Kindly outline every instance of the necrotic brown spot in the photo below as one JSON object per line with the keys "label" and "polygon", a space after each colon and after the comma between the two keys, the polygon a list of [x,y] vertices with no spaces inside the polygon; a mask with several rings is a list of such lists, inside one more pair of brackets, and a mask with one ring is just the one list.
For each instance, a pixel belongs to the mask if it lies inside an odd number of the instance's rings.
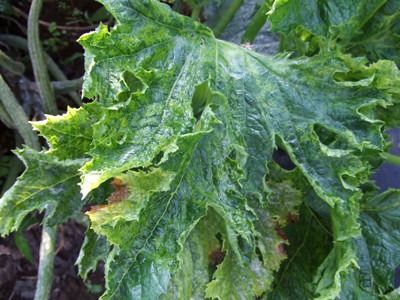
{"label": "necrotic brown spot", "polygon": [[129,196],[129,189],[127,185],[120,179],[115,177],[112,183],[112,184],[115,190],[107,200],[109,204],[114,204],[118,203]]}

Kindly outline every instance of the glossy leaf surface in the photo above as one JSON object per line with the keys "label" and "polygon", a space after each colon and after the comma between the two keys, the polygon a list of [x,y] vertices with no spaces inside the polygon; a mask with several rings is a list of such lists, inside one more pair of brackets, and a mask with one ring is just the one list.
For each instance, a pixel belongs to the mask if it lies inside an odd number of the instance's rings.
{"label": "glossy leaf surface", "polygon": [[338,0],[326,1],[304,0],[293,0],[285,1],[277,0],[270,14],[269,19],[272,24],[272,30],[283,34],[281,41],[281,50],[293,51],[298,55],[314,55],[319,52],[339,51],[349,53],[355,56],[366,56],[374,62],[380,59],[392,59],[398,66],[400,62],[399,49],[400,29],[399,25],[400,17],[400,3],[395,0],[382,0],[366,1],[360,0],[352,1]]}
{"label": "glossy leaf surface", "polygon": [[[80,257],[80,272],[84,278],[100,259],[106,259],[106,291],[102,299],[202,299],[206,297],[224,299],[249,299],[262,296],[267,299],[300,298],[333,299],[349,293],[353,285],[365,290],[359,270],[375,267],[373,291],[383,295],[393,290],[392,279],[370,261],[364,261],[366,251],[374,252],[377,244],[385,241],[396,242],[393,236],[373,240],[372,236],[398,226],[396,213],[392,216],[386,211],[371,213],[366,210],[380,201],[396,202],[397,197],[366,199],[362,189],[374,169],[380,164],[379,153],[387,148],[382,132],[383,120],[378,119],[377,108],[384,111],[398,101],[398,71],[394,63],[387,61],[369,64],[366,59],[333,53],[294,60],[284,56],[267,57],[233,44],[215,39],[210,29],[172,11],[168,6],[155,1],[121,1],[101,0],[117,21],[112,29],[102,24],[96,31],[83,35],[79,41],[85,49],[86,68],[84,94],[95,101],[60,117],[51,117],[35,126],[51,145],[49,151],[37,153],[29,149],[20,150],[28,169],[15,187],[1,200],[0,210],[10,212],[0,219],[4,232],[17,229],[24,214],[36,209],[54,209],[53,218],[47,222],[59,223],[82,207],[84,200],[93,204],[89,213],[91,227]],[[296,169],[286,172],[273,162],[273,153],[279,146]],[[391,269],[399,262],[391,247],[384,256],[372,252]],[[37,199],[30,191],[32,181],[40,192]],[[25,205],[16,215],[11,211],[21,203]],[[106,192],[111,180],[114,192]],[[57,187],[57,198],[52,194]]]}

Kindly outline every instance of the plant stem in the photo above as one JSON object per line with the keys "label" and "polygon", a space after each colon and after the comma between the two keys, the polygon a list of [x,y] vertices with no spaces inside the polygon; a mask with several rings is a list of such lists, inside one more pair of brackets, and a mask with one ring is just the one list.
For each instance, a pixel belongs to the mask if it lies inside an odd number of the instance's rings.
{"label": "plant stem", "polygon": [[28,50],[27,40],[24,38],[16,35],[8,34],[1,34],[0,37],[0,41],[11,46],[21,49],[26,50]]}
{"label": "plant stem", "polygon": [[2,51],[0,49],[0,66],[4,67],[4,68],[13,73],[16,74],[20,75],[24,73],[25,69],[25,67],[22,63],[14,61],[9,57]]}
{"label": "plant stem", "polygon": [[380,153],[380,155],[386,162],[400,166],[400,157],[386,152],[382,153]]}
{"label": "plant stem", "polygon": [[255,38],[267,20],[267,13],[270,9],[271,7],[271,3],[270,5],[269,0],[265,0],[263,4],[260,7],[255,15],[250,22],[242,38],[241,43],[248,43],[252,44],[254,42]]}
{"label": "plant stem", "polygon": [[[55,247],[57,231],[57,227],[50,227],[43,223],[42,229],[42,233],[40,249],[39,266],[38,274],[38,278],[34,300],[44,300],[49,299],[53,278],[54,261],[55,253]],[[46,219],[47,210],[44,217]]]}
{"label": "plant stem", "polygon": [[[54,78],[59,81],[67,81],[68,79],[62,71],[50,56],[45,52],[43,52],[46,65],[49,71]],[[5,43],[11,46],[21,49],[28,50],[28,47],[26,39],[15,35],[0,35],[0,41]],[[70,92],[68,94],[78,106],[82,106],[82,102],[79,95],[75,92]]]}
{"label": "plant stem", "polygon": [[222,32],[231,20],[235,14],[236,12],[242,4],[244,0],[233,0],[232,4],[230,6],[213,29],[213,30],[215,37],[219,37]]}
{"label": "plant stem", "polygon": [[78,90],[82,88],[83,80],[83,78],[78,78],[78,79],[62,81],[57,81],[51,82],[52,85],[55,92],[60,94],[67,93]]}
{"label": "plant stem", "polygon": [[[44,0],[33,0],[31,4],[28,20],[28,46],[35,78],[37,82],[41,96],[43,100],[43,107],[45,112],[55,115],[58,113],[54,93],[47,70],[44,59],[44,55],[41,46],[39,36],[39,23],[38,25],[40,11]],[[48,226],[44,223],[42,227],[42,234],[40,250],[38,278],[34,300],[44,300],[49,299],[53,278],[53,274],[57,228]],[[44,219],[45,220],[49,210],[46,210]]]}
{"label": "plant stem", "polygon": [[12,120],[6,111],[6,110],[1,100],[0,103],[0,120],[9,128],[10,128],[14,129],[15,127]]}
{"label": "plant stem", "polygon": [[200,14],[202,7],[202,5],[198,4],[194,6],[192,10],[191,17],[193,20],[198,21],[199,19]]}
{"label": "plant stem", "polygon": [[40,146],[37,135],[33,131],[28,119],[22,108],[1,75],[0,76],[0,99],[10,119],[13,123],[15,127],[23,139],[24,143],[33,149],[40,150]]}
{"label": "plant stem", "polygon": [[38,85],[39,91],[43,101],[43,106],[44,112],[55,115],[58,113],[56,103],[54,92],[50,83],[50,80],[45,63],[44,58],[43,52],[41,47],[39,35],[39,28],[38,23],[40,11],[44,0],[33,0],[31,4],[28,21],[28,46],[34,74],[36,80]]}

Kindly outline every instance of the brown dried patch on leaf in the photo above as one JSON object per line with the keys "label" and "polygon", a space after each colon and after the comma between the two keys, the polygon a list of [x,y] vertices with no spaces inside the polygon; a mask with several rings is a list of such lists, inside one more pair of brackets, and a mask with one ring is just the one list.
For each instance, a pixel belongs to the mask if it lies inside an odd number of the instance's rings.
{"label": "brown dried patch on leaf", "polygon": [[277,249],[279,254],[285,258],[287,258],[287,255],[285,249],[285,245],[286,243],[287,245],[288,241],[286,234],[282,228],[277,224],[275,224],[274,229],[274,231],[285,241],[278,245],[278,249]]}
{"label": "brown dried patch on leaf", "polygon": [[210,264],[214,267],[215,267],[220,264],[223,260],[225,256],[226,252],[221,250],[223,249],[220,247],[218,247],[218,248],[210,252],[208,257]]}
{"label": "brown dried patch on leaf", "polygon": [[116,177],[112,182],[115,191],[106,199],[108,203],[107,205],[96,205],[90,206],[90,210],[86,212],[86,214],[91,215],[104,208],[108,207],[109,205],[116,204],[120,203],[123,199],[126,199],[129,195],[129,189],[127,185],[120,179]]}
{"label": "brown dried patch on leaf", "polygon": [[286,244],[282,243],[278,245],[278,253],[285,258],[287,258],[287,254],[285,249],[285,245]]}
{"label": "brown dried patch on leaf", "polygon": [[116,177],[113,181],[112,184],[115,190],[107,200],[109,204],[116,204],[120,202],[129,196],[129,189],[127,185],[120,179]]}
{"label": "brown dried patch on leaf", "polygon": [[277,234],[284,240],[288,240],[287,239],[286,233],[283,230],[279,225],[275,224],[275,225],[274,229]]}

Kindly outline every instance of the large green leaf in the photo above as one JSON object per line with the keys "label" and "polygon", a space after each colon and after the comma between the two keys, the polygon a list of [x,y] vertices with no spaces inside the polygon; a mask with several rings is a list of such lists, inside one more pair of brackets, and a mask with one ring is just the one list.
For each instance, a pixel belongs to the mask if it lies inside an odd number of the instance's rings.
{"label": "large green leaf", "polygon": [[[170,10],[168,6],[152,0],[101,0],[117,21],[113,28],[102,25],[95,31],[82,36],[79,41],[85,48],[86,67],[84,95],[95,102],[35,125],[50,144],[49,151],[39,153],[26,149],[27,170],[18,183],[0,202],[0,209],[11,213],[0,219],[0,226],[5,226],[5,232],[17,228],[24,214],[36,209],[41,210],[55,206],[53,224],[63,220],[81,207],[79,191],[94,205],[89,212],[92,230],[98,235],[107,237],[111,250],[101,238],[96,239],[90,230],[80,260],[82,276],[93,269],[96,262],[106,256],[106,291],[102,299],[202,298],[208,296],[223,299],[248,299],[271,290],[280,295],[279,285],[272,287],[275,273],[286,256],[284,244],[294,244],[288,253],[305,253],[293,235],[287,240],[284,231],[304,197],[310,207],[323,216],[321,223],[327,224],[332,235],[327,238],[319,227],[305,237],[303,231],[315,222],[312,214],[300,208],[306,217],[292,225],[302,241],[309,239],[314,248],[307,248],[310,266],[299,289],[306,290],[305,283],[310,283],[312,296],[332,299],[340,294],[345,279],[354,269],[357,254],[353,241],[361,235],[359,203],[363,196],[360,186],[367,181],[373,170],[381,162],[378,155],[387,147],[382,132],[383,123],[374,112],[377,106],[384,110],[398,100],[398,72],[394,63],[383,61],[369,66],[367,60],[331,54],[293,60],[283,56],[267,57],[214,38],[210,29]],[[271,162],[277,146],[284,150],[297,168],[288,175]],[[28,191],[32,184],[40,188],[42,202]],[[221,253],[218,261],[206,254],[217,250]],[[287,281],[299,279],[297,267]],[[16,215],[11,211],[21,203],[25,205]],[[112,179],[115,192],[106,193]],[[317,247],[321,241],[330,241],[332,245]],[[57,187],[57,197],[50,197],[53,187]],[[95,247],[100,247],[102,255],[94,254]],[[204,241],[205,230],[209,230],[209,239]]]}
{"label": "large green leaf", "polygon": [[[368,176],[368,167],[352,153],[365,148],[376,151],[381,147],[380,125],[370,123],[357,112],[357,108],[374,106],[385,101],[386,95],[373,87],[379,80],[373,78],[366,84],[357,82],[337,83],[333,77],[336,73],[348,73],[352,66],[344,60],[317,58],[313,60],[291,61],[285,58],[270,59],[236,46],[215,40],[208,29],[183,17],[171,13],[166,7],[145,1],[137,3],[123,1],[112,5],[105,2],[120,24],[111,31],[104,27],[79,39],[87,52],[86,96],[98,98],[103,107],[104,117],[94,126],[93,149],[89,152],[94,159],[83,167],[83,187],[84,193],[107,179],[132,168],[148,167],[156,162],[163,173],[172,171],[174,178],[165,189],[160,189],[160,180],[143,189],[153,193],[141,196],[126,178],[120,177],[132,191],[132,195],[120,203],[96,210],[91,215],[94,228],[99,234],[106,234],[111,242],[120,245],[108,262],[108,291],[105,297],[151,298],[165,292],[180,249],[179,243],[204,214],[207,205],[212,205],[235,232],[239,233],[249,245],[253,245],[255,233],[252,214],[245,197],[258,197],[263,203],[267,191],[263,182],[267,161],[271,160],[276,136],[312,184],[319,195],[332,206],[337,217],[346,220],[337,232],[337,239],[342,240],[358,234],[357,207],[354,203],[360,196],[356,187]],[[215,276],[224,278],[240,255],[229,251],[227,258]],[[264,283],[247,291],[256,295],[269,285]],[[212,108],[219,122],[209,123]],[[198,130],[208,124],[212,126],[213,132]],[[336,140],[340,140],[340,149],[329,148]],[[208,294],[215,297],[219,293],[210,288]],[[153,267],[157,270],[156,275],[148,277]],[[174,219],[176,226],[168,226]],[[251,274],[251,266],[244,273]],[[104,153],[112,153],[112,159]]]}
{"label": "large green leaf", "polygon": [[[157,22],[151,22],[152,15],[151,4],[146,2],[137,3],[133,9],[128,2],[122,1],[122,5],[114,5],[109,8],[122,23],[109,33],[104,26],[98,32],[84,36],[81,41],[87,52],[88,71],[85,92],[87,96],[98,97],[100,102],[104,103],[106,116],[94,125],[102,128],[100,144],[94,136],[95,152],[91,153],[94,159],[84,167],[83,186],[91,184],[86,178],[96,178],[100,181],[112,177],[114,172],[139,166],[149,166],[158,153],[171,145],[174,135],[192,131],[196,120],[191,112],[195,87],[208,79],[211,88],[222,92],[229,100],[218,109],[221,116],[217,116],[228,130],[234,129],[233,137],[241,142],[240,147],[245,147],[248,155],[247,164],[254,163],[259,156],[264,162],[270,159],[276,135],[279,135],[292,157],[306,171],[306,176],[315,177],[313,182],[320,187],[318,193],[332,196],[347,192],[339,178],[326,178],[330,172],[341,173],[337,171],[346,164],[346,172],[353,167],[356,173],[364,169],[350,153],[365,146],[379,149],[380,145],[379,124],[373,124],[356,111],[359,107],[373,107],[378,103],[385,104],[386,92],[380,93],[374,88],[387,74],[377,77],[373,71],[367,84],[347,79],[349,88],[344,88],[332,79],[335,73],[350,73],[352,66],[344,61],[320,57],[310,60],[291,61],[284,58],[268,58],[221,41],[214,40],[207,29],[194,22],[192,30],[186,29],[189,19],[174,15],[168,26],[159,26],[170,14],[165,7],[154,9],[157,13]],[[328,155],[326,160],[319,160],[317,156],[328,149],[321,146],[318,134],[326,131],[336,138],[342,138],[345,142],[340,150],[336,149]],[[116,110],[115,105],[126,92],[125,77],[132,72],[136,75],[129,75],[144,86],[146,91],[132,93],[128,100],[122,99],[126,106]],[[96,169],[97,152],[102,153],[113,151],[114,160],[101,156],[105,165],[99,163],[105,171]],[[159,110],[175,112],[171,118],[164,118],[166,113],[156,116],[153,101],[158,104]],[[264,167],[256,165],[248,175],[249,179],[266,171]],[[126,130],[127,126],[140,116],[142,126],[130,131]],[[324,168],[328,172],[319,177],[312,163],[318,164],[318,169]],[[246,180],[246,184],[260,186],[260,178],[253,180]],[[180,118],[179,127],[159,122],[173,122]],[[133,32],[128,36],[136,42],[125,43],[128,30]],[[307,157],[304,148],[316,151]],[[143,98],[153,100],[148,104],[140,104]],[[154,138],[164,139],[165,143],[155,143]],[[260,126],[257,131],[246,129],[253,126]],[[146,32],[151,29],[157,34],[150,36]],[[134,29],[124,23],[136,25]],[[161,101],[162,94],[166,96],[165,101]],[[223,115],[229,107],[229,115]],[[102,52],[91,53],[99,50],[100,44]],[[347,99],[344,104],[338,99]],[[317,91],[323,91],[323,98]],[[161,93],[163,86],[167,92]],[[163,127],[163,135],[158,134]],[[197,26],[201,29],[194,33]],[[154,77],[150,81],[146,76]],[[243,122],[247,122],[243,131]],[[256,139],[259,143],[250,143]],[[139,151],[139,156],[132,155]],[[131,118],[120,118],[127,115]],[[146,151],[139,150],[145,147]]]}
{"label": "large green leaf", "polygon": [[340,0],[323,1],[311,0],[276,0],[269,17],[272,25],[272,30],[282,33],[281,50],[293,51],[300,55],[313,55],[320,52],[341,50],[356,56],[367,56],[372,62],[381,59],[390,59],[399,64],[400,60],[399,52],[400,32],[399,22],[400,18],[400,3],[395,0],[378,0],[370,1],[358,0],[354,1]]}

